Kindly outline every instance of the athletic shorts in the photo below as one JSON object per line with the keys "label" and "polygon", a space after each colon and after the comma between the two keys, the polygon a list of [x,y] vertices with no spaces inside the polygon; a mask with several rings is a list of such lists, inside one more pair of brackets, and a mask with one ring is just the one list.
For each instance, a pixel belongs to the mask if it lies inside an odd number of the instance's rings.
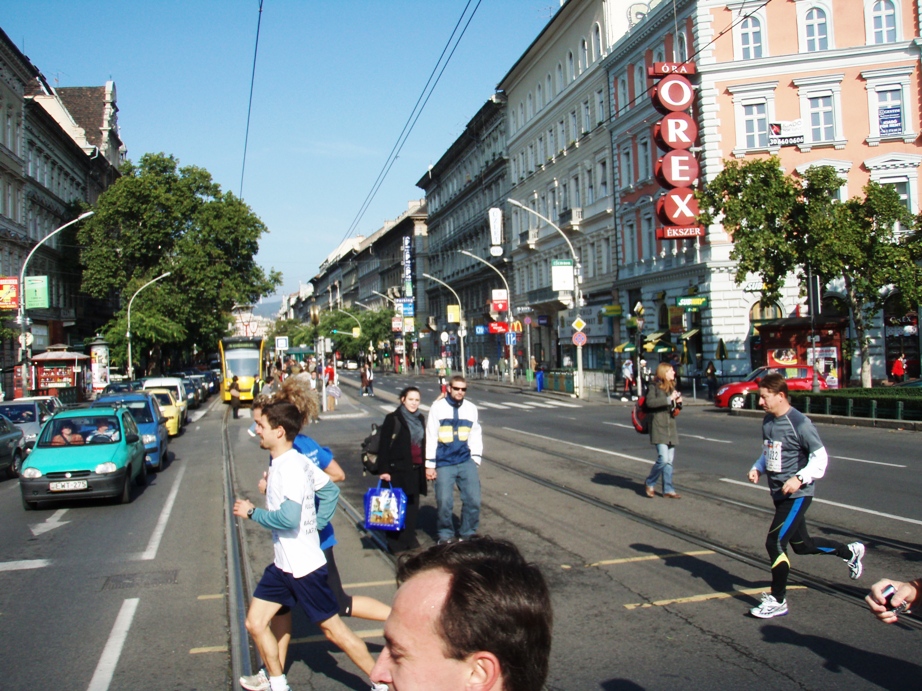
{"label": "athletic shorts", "polygon": [[296,578],[280,569],[273,563],[266,568],[263,575],[254,592],[255,598],[279,604],[290,608],[296,605],[300,605],[312,623],[319,623],[325,621],[338,613],[339,608],[336,597],[327,584],[327,567],[323,566],[301,578]]}

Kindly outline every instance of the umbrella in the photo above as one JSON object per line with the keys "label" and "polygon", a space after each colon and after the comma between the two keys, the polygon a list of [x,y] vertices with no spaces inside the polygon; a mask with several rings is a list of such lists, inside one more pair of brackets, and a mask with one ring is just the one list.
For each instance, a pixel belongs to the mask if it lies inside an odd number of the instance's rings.
{"label": "umbrella", "polygon": [[644,349],[646,352],[661,353],[675,352],[675,346],[670,342],[662,340],[657,340],[655,341],[648,342],[644,345]]}
{"label": "umbrella", "polygon": [[719,339],[716,351],[716,358],[722,361],[728,359],[728,354],[726,346],[723,339]]}
{"label": "umbrella", "polygon": [[632,341],[628,341],[617,346],[613,350],[618,353],[627,352],[632,352],[636,351],[636,344]]}
{"label": "umbrella", "polygon": [[690,363],[690,359],[687,340],[683,340],[683,345],[681,357],[680,361],[682,365],[688,366]]}

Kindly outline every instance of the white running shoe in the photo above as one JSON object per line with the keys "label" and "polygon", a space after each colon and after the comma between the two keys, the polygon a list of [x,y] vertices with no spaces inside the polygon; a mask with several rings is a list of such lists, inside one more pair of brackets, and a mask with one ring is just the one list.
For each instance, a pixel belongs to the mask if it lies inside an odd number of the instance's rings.
{"label": "white running shoe", "polygon": [[240,677],[239,682],[242,688],[248,691],[268,691],[270,684],[265,668],[261,668],[255,675],[245,676]]}
{"label": "white running shoe", "polygon": [[865,553],[865,546],[859,542],[854,542],[847,545],[852,554],[851,558],[846,560],[848,565],[850,578],[854,580],[859,579],[863,572],[863,567],[862,560]]}
{"label": "white running shoe", "polygon": [[389,691],[389,685],[372,682],[371,691]]}
{"label": "white running shoe", "polygon": [[750,612],[756,618],[764,619],[787,615],[788,611],[786,600],[779,602],[769,593],[762,593],[762,601],[760,605],[751,609]]}

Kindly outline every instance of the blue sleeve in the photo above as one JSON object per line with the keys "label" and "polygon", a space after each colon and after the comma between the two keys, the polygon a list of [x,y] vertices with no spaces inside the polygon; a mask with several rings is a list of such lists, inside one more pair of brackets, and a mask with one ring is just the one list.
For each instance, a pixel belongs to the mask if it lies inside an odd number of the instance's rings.
{"label": "blue sleeve", "polygon": [[316,511],[317,515],[317,527],[318,531],[323,530],[329,523],[335,511],[340,493],[339,487],[334,482],[329,482],[315,492],[315,496],[318,498]]}
{"label": "blue sleeve", "polygon": [[301,517],[301,504],[290,500],[286,499],[278,510],[272,511],[259,508],[255,508],[252,518],[256,522],[266,528],[281,530],[288,530],[297,528],[299,526]]}
{"label": "blue sleeve", "polygon": [[298,434],[293,443],[295,450],[305,456],[322,470],[325,470],[330,464],[334,457],[332,452],[329,448],[320,446],[316,441],[304,434]]}

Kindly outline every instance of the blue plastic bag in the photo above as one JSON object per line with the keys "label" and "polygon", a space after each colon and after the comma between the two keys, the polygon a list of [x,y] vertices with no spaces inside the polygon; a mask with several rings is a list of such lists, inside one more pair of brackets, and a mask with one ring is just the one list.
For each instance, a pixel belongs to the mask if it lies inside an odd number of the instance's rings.
{"label": "blue plastic bag", "polygon": [[403,489],[391,487],[383,488],[380,479],[377,487],[369,488],[366,492],[364,498],[365,520],[365,528],[369,530],[375,530],[398,531],[404,528],[406,513],[407,497]]}

